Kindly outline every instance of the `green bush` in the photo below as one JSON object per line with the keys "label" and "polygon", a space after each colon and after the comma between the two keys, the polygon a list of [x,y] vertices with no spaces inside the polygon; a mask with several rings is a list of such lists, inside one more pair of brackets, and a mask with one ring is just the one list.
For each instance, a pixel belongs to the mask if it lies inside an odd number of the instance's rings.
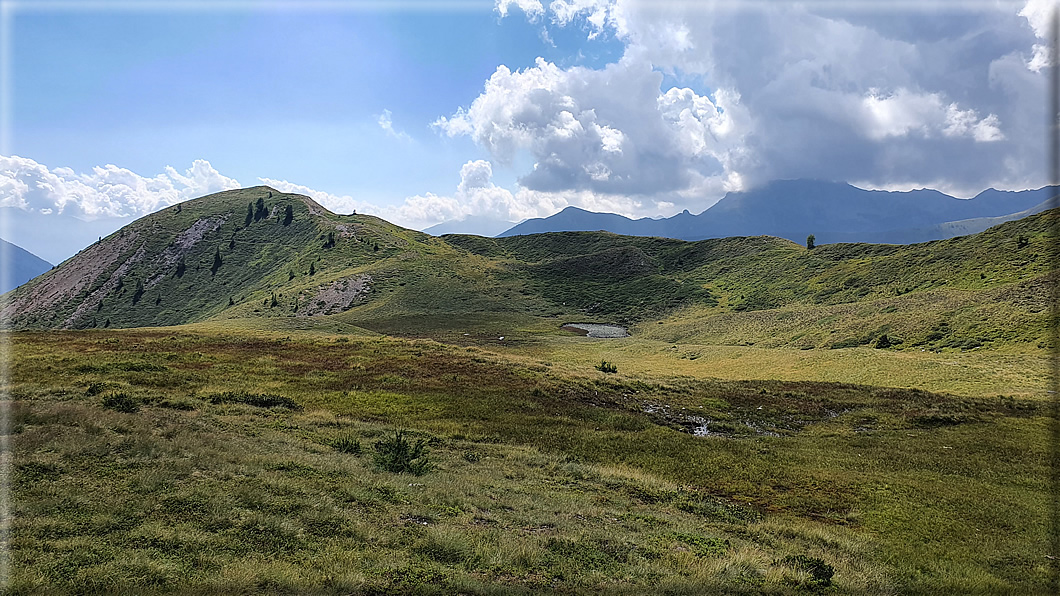
{"label": "green bush", "polygon": [[401,431],[396,431],[394,437],[388,437],[376,442],[374,446],[376,452],[373,457],[375,465],[382,470],[394,473],[408,473],[419,476],[429,472],[432,467],[428,459],[428,452],[425,439],[418,439],[413,443],[409,441]]}
{"label": "green bush", "polygon": [[228,392],[210,395],[207,399],[211,404],[232,403],[241,403],[256,407],[266,408],[281,407],[293,410],[301,410],[302,406],[291,399],[284,396],[272,394],[253,394],[245,392]]}
{"label": "green bush", "polygon": [[617,366],[613,363],[607,361],[603,361],[595,367],[598,370],[605,373],[617,373]]}
{"label": "green bush", "polygon": [[350,433],[336,439],[332,442],[332,446],[338,451],[360,456],[362,452],[362,447],[358,438],[354,434]]}
{"label": "green bush", "polygon": [[139,411],[139,404],[137,400],[122,391],[115,393],[109,393],[103,396],[102,401],[102,407],[124,413],[133,413]]}
{"label": "green bush", "polygon": [[834,568],[819,558],[802,555],[786,556],[781,562],[796,569],[810,574],[811,579],[808,583],[813,588],[830,586],[832,578],[834,574]]}

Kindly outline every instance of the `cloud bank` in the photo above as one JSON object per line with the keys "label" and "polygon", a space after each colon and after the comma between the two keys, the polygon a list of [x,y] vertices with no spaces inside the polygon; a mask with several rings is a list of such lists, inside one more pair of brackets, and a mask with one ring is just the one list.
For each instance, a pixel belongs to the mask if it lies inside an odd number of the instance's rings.
{"label": "cloud bank", "polygon": [[625,44],[621,59],[601,67],[563,66],[541,59],[521,70],[500,64],[470,102],[438,117],[432,126],[444,136],[470,138],[498,163],[511,164],[528,155],[534,166],[520,175],[513,201],[532,211],[521,199],[546,199],[551,205],[609,206],[629,215],[667,214],[685,207],[698,213],[727,192],[782,178],[816,178],[852,181],[871,187],[930,187],[967,196],[985,188],[1029,188],[1047,183],[1042,151],[1047,58],[1044,45],[1050,0],[1031,0],[1021,7],[1005,4],[895,11],[846,10],[839,5],[782,3],[741,7],[709,1],[660,5],[632,0],[497,0],[496,11],[501,18],[521,18],[553,28],[580,27],[590,41],[602,36]]}
{"label": "cloud bank", "polygon": [[104,218],[139,217],[179,202],[216,192],[241,187],[237,181],[222,175],[206,160],[196,160],[182,173],[171,167],[166,167],[165,172],[153,177],[144,177],[129,170],[112,165],[94,167],[91,172],[79,174],[68,168],[61,167],[52,169],[31,159],[14,156],[0,156],[0,207],[11,207],[43,215],[64,214],[88,221]]}
{"label": "cloud bank", "polygon": [[[66,167],[50,168],[29,158],[0,156],[0,207],[10,207],[41,217],[62,214],[86,221],[115,220],[115,228],[131,217],[141,217],[177,203],[217,192],[241,187],[239,182],[220,173],[207,160],[196,160],[182,173],[171,167],[155,177],[147,177],[113,165],[94,167],[91,172],[79,174]],[[302,194],[310,197],[332,212],[346,214],[356,212],[373,214],[398,224],[417,229],[474,214],[510,221],[550,214],[567,204],[525,190],[516,194],[494,184],[491,162],[474,159],[462,165],[459,184],[451,195],[426,194],[409,197],[395,205],[381,205],[279,179],[259,178],[260,182],[282,192]]]}

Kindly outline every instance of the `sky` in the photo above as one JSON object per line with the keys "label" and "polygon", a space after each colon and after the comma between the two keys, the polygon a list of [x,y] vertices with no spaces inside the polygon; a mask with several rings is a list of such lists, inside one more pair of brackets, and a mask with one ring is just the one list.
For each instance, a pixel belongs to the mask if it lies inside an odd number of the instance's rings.
{"label": "sky", "polygon": [[703,211],[730,191],[746,190],[773,179],[819,178],[879,189],[933,188],[965,198],[985,189],[1032,189],[1046,185],[1046,91],[1051,67],[1045,45],[1051,0],[917,3],[847,2],[648,2],[636,0],[474,0],[457,3],[406,2],[108,1],[0,0],[0,213],[0,235],[56,263],[102,234],[173,203],[231,188],[261,185],[306,194],[337,213],[371,213],[416,230],[473,215],[509,221],[550,215],[570,205],[642,218]]}

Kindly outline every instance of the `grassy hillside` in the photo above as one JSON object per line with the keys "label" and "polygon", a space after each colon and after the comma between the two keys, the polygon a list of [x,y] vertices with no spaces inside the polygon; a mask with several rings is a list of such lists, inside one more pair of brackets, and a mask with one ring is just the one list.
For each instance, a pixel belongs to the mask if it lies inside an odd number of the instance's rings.
{"label": "grassy hillside", "polygon": [[435,238],[364,215],[334,215],[307,198],[258,187],[205,196],[138,220],[11,294],[7,312],[14,328],[114,328],[240,319],[335,321],[381,331],[425,334],[476,327],[480,321],[510,320],[520,327],[554,331],[569,319],[641,325],[638,332],[661,341],[826,348],[874,345],[886,334],[892,349],[931,349],[1013,345],[1036,349],[1045,339],[1047,227],[1057,214],[1048,212],[1001,225],[976,235],[910,246],[842,244],[806,248],[771,236],[694,241],[619,236],[600,232],[555,233],[494,239],[458,235]]}
{"label": "grassy hillside", "polygon": [[[283,331],[232,331],[217,325],[188,328],[12,333],[12,441],[14,449],[11,593],[130,593],[183,592],[384,594],[613,593],[1046,593],[1047,413],[1038,399],[982,398],[835,383],[642,378],[420,340]],[[422,475],[388,473],[374,462],[375,445],[400,430],[426,442],[431,469]]]}

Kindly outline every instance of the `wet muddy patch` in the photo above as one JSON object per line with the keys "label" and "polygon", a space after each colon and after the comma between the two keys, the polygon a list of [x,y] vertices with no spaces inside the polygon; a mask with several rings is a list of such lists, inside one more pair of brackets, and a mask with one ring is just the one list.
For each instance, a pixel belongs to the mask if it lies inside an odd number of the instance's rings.
{"label": "wet muddy patch", "polygon": [[771,407],[751,406],[747,404],[731,404],[720,411],[706,412],[699,408],[676,407],[663,403],[644,403],[640,409],[656,423],[699,437],[720,437],[737,438],[761,436],[775,437],[795,435],[809,425],[831,419],[848,411],[844,409],[810,408],[816,411],[795,411]]}

